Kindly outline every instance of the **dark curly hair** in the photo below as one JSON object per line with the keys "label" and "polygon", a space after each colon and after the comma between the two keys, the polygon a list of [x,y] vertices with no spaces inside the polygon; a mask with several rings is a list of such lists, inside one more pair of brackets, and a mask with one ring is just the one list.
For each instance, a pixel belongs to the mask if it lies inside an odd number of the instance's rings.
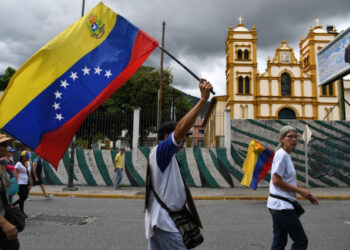
{"label": "dark curly hair", "polygon": [[177,125],[177,122],[172,121],[168,121],[164,123],[159,127],[158,133],[157,131],[158,136],[158,140],[162,141],[162,140],[166,139],[163,137],[167,134],[169,135],[170,133],[174,131]]}

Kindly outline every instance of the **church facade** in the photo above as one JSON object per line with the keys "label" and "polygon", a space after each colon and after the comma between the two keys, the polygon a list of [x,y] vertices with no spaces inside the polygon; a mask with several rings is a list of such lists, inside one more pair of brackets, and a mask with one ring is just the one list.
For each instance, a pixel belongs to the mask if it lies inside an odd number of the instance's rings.
{"label": "church facade", "polygon": [[[268,58],[266,71],[260,75],[258,71],[257,54],[257,29],[253,26],[251,30],[245,28],[243,23],[239,23],[235,29],[229,28],[226,44],[226,108],[231,109],[231,118],[272,119],[294,119],[310,119],[315,120],[324,118],[333,106],[337,104],[338,100],[338,85],[336,82],[324,87],[317,87],[316,60],[316,54],[336,36],[335,32],[328,32],[318,25],[310,29],[306,38],[302,38],[299,45],[300,60],[296,59],[293,49],[289,47],[286,41],[282,41],[281,45],[276,49],[275,54],[272,59]],[[337,105],[326,119],[339,119],[340,113]]]}
{"label": "church facade", "polygon": [[229,27],[226,42],[226,95],[212,98],[204,125],[207,139],[206,146],[213,146],[213,138],[224,133],[216,128],[217,114],[223,114],[225,108],[230,110],[231,119],[293,119],[316,120],[339,120],[341,115],[338,103],[339,97],[339,85],[338,81],[322,87],[317,87],[317,78],[316,57],[317,53],[337,36],[335,28],[329,31],[322,28],[316,18],[316,26],[310,28],[306,37],[301,39],[299,45],[299,61],[295,55],[294,51],[285,40],[276,49],[272,58],[268,57],[266,70],[262,73],[258,72],[257,51],[258,33],[254,24],[250,30],[245,27],[240,17],[237,28]]}

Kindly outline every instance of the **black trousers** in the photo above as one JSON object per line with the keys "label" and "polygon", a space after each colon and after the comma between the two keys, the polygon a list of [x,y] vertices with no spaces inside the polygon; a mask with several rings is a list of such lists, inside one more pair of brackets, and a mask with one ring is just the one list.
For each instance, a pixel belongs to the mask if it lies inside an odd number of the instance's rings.
{"label": "black trousers", "polygon": [[18,191],[19,199],[17,201],[12,204],[14,206],[18,204],[19,204],[20,210],[21,211],[24,213],[24,203],[28,196],[29,191],[28,184],[19,184],[19,193]]}
{"label": "black trousers", "polygon": [[302,225],[297,215],[294,210],[277,210],[269,209],[272,216],[273,224],[273,233],[274,235],[271,250],[284,250],[288,239],[288,234],[292,238],[293,242],[291,249],[294,250],[303,250],[307,249],[308,243],[308,239],[305,233]]}

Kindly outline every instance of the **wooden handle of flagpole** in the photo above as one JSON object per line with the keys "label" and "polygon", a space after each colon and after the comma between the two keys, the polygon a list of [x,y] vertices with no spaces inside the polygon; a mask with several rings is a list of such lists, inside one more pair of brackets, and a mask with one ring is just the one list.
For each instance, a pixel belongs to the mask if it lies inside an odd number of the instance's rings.
{"label": "wooden handle of flagpole", "polygon": [[[199,81],[200,81],[200,78],[189,69],[177,59],[171,54],[170,53],[160,46],[158,46],[161,50],[174,60],[180,65],[189,73],[196,79]],[[214,96],[215,94],[215,93],[212,88],[211,92]]]}

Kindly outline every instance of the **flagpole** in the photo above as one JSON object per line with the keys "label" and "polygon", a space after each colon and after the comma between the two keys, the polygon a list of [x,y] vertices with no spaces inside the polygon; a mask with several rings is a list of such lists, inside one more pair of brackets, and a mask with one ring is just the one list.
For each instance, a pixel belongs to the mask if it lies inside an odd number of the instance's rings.
{"label": "flagpole", "polygon": [[82,12],[81,16],[84,16],[85,2],[85,0],[82,0]]}
{"label": "flagpole", "polygon": [[[162,51],[163,52],[165,53],[174,60],[181,66],[196,79],[199,81],[201,79],[189,69],[182,63],[171,54],[167,51],[161,46],[158,46]],[[212,88],[211,92],[214,96],[215,94],[215,93]]]}

